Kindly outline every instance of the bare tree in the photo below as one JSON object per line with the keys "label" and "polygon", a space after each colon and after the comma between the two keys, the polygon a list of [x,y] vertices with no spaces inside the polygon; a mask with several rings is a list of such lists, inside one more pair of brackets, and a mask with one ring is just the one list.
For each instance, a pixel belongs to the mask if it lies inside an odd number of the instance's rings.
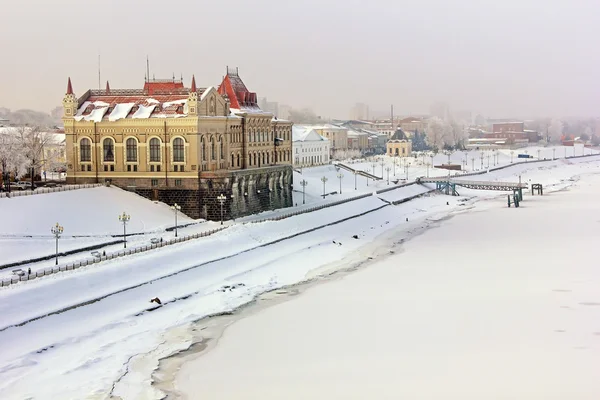
{"label": "bare tree", "polygon": [[438,117],[433,117],[428,121],[427,138],[428,145],[432,147],[433,151],[437,153],[440,149],[441,150],[444,144],[444,140],[445,126],[443,121]]}
{"label": "bare tree", "polygon": [[558,119],[553,119],[548,129],[549,133],[549,139],[554,142],[558,142],[561,140],[563,132],[563,123]]}
{"label": "bare tree", "polygon": [[34,181],[36,173],[40,171],[44,164],[49,162],[52,160],[47,159],[45,150],[56,146],[55,136],[51,133],[41,131],[38,127],[18,127],[18,133],[21,143],[25,150],[25,154],[29,162],[28,166],[31,177],[31,188],[34,189]]}
{"label": "bare tree", "polygon": [[2,180],[10,192],[10,174],[13,173],[16,178],[18,178],[26,174],[29,161],[26,156],[25,148],[23,147],[19,137],[14,130],[4,130],[0,132],[0,174],[1,172],[0,186],[2,186]]}

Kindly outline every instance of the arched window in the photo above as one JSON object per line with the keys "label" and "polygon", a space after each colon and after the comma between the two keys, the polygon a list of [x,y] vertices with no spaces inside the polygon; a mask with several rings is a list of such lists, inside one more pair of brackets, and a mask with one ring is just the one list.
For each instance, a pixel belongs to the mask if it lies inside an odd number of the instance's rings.
{"label": "arched window", "polygon": [[204,138],[202,138],[201,141],[201,161],[206,161],[206,146]]}
{"label": "arched window", "polygon": [[81,162],[91,162],[91,142],[88,138],[83,138],[80,143],[80,158]]}
{"label": "arched window", "polygon": [[217,159],[216,158],[214,138],[212,138],[210,139],[211,145],[211,159],[213,160]]}
{"label": "arched window", "polygon": [[176,162],[184,162],[185,158],[184,154],[185,150],[184,140],[181,138],[175,138],[173,141],[173,161]]}
{"label": "arched window", "polygon": [[126,142],[126,161],[129,162],[137,162],[137,141],[133,138],[128,138]]}
{"label": "arched window", "polygon": [[264,151],[262,154],[262,162],[264,166],[266,159],[266,157]]}
{"label": "arched window", "polygon": [[234,167],[235,163],[234,165],[234,156],[235,155],[231,154],[231,167]]}
{"label": "arched window", "polygon": [[220,147],[219,151],[220,153],[220,159],[224,160],[224,144],[222,138],[223,137],[219,137]]}
{"label": "arched window", "polygon": [[114,162],[114,145],[113,140],[109,138],[105,138],[103,141],[103,153],[104,157],[103,158],[104,162]]}
{"label": "arched window", "polygon": [[271,163],[270,162],[270,154],[267,152],[266,156],[267,164]]}
{"label": "arched window", "polygon": [[240,167],[240,155],[238,152],[237,157],[237,167]]}
{"label": "arched window", "polygon": [[160,162],[161,158],[161,154],[160,149],[161,145],[160,140],[156,138],[152,138],[150,141],[149,145],[150,151],[150,162]]}
{"label": "arched window", "polygon": [[256,165],[257,163],[257,157],[255,152],[253,155],[253,165]]}

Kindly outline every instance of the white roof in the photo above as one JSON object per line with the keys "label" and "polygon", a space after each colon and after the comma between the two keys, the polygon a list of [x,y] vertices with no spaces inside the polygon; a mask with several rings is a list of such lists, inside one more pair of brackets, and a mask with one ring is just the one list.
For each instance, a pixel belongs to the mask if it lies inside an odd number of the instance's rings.
{"label": "white roof", "polygon": [[313,129],[297,126],[292,126],[292,142],[301,142],[316,141],[325,142],[329,140],[320,135]]}

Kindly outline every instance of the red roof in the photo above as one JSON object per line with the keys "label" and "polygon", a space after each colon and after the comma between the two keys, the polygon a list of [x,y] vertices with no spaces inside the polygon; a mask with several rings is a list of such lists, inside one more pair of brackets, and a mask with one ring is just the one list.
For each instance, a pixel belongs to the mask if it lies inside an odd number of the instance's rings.
{"label": "red roof", "polygon": [[166,80],[154,80],[145,82],[144,86],[144,90],[150,95],[154,94],[156,92],[175,92],[179,90],[184,88],[182,81]]}
{"label": "red roof", "polygon": [[223,81],[219,87],[218,92],[222,95],[226,95],[229,99],[232,108],[237,109],[241,109],[248,108],[257,109],[258,107],[256,93],[250,92],[245,85],[237,73],[237,69],[235,72],[228,69],[228,72]]}
{"label": "red roof", "polygon": [[73,91],[70,76],[68,79],[67,92],[66,94],[73,94]]}

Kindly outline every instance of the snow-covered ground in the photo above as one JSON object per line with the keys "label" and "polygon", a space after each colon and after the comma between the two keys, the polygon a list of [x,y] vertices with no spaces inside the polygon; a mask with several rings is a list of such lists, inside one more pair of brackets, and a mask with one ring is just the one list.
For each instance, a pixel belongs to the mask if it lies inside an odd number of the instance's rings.
{"label": "snow-covered ground", "polygon": [[[431,224],[455,211],[465,210],[480,198],[499,196],[497,192],[460,191],[463,197],[432,195],[393,207],[389,202],[424,192],[425,188],[414,185],[276,222],[234,224],[228,229],[209,237],[37,279],[0,289],[0,398],[104,398],[110,393],[127,398],[161,398],[161,394],[151,385],[150,374],[158,366],[158,360],[187,347],[193,342],[196,321],[206,316],[232,310],[250,301],[261,293],[305,280],[341,259],[369,255],[364,246],[380,243],[387,234],[398,240],[410,237],[415,229]],[[572,177],[598,170],[600,160],[572,159],[509,168],[496,173],[495,179],[513,180],[516,172],[533,181],[544,183],[551,191],[573,184]],[[150,299],[157,296],[163,301],[163,307],[150,312]],[[520,210],[508,210],[514,213],[527,209],[528,197]],[[503,202],[488,202],[505,209]]]}
{"label": "snow-covered ground", "polygon": [[[0,226],[0,265],[55,254],[55,240],[50,230],[57,222],[65,229],[58,246],[61,251],[68,251],[118,240],[110,235],[123,235],[123,226],[117,217],[125,211],[132,217],[127,226],[127,234],[146,233],[142,236],[134,236],[127,239],[133,243],[148,243],[151,237],[161,235],[166,239],[172,235],[163,230],[176,224],[174,213],[165,203],[154,203],[133,193],[113,187],[99,187],[70,191],[11,198],[0,198],[0,209],[2,213],[2,222]],[[200,222],[178,213],[178,224],[182,225]],[[100,249],[107,251],[115,250],[119,245]],[[206,225],[198,227],[201,231],[211,229]],[[196,233],[198,229],[188,229],[187,234]]]}
{"label": "snow-covered ground", "polygon": [[[200,393],[207,398],[247,399],[301,399],[316,398],[339,399],[540,399],[599,399],[600,395],[597,361],[600,356],[600,271],[595,253],[600,176],[585,176],[573,190],[537,197],[528,197],[520,209],[508,208],[500,200],[476,205],[485,212],[461,214],[396,249],[394,236],[386,237],[388,248],[396,251],[394,255],[383,255],[366,268],[329,283],[312,287],[292,300],[254,312],[230,325],[213,350],[186,364],[177,376],[176,387],[191,399]],[[362,261],[359,256],[345,260],[347,264]]]}

